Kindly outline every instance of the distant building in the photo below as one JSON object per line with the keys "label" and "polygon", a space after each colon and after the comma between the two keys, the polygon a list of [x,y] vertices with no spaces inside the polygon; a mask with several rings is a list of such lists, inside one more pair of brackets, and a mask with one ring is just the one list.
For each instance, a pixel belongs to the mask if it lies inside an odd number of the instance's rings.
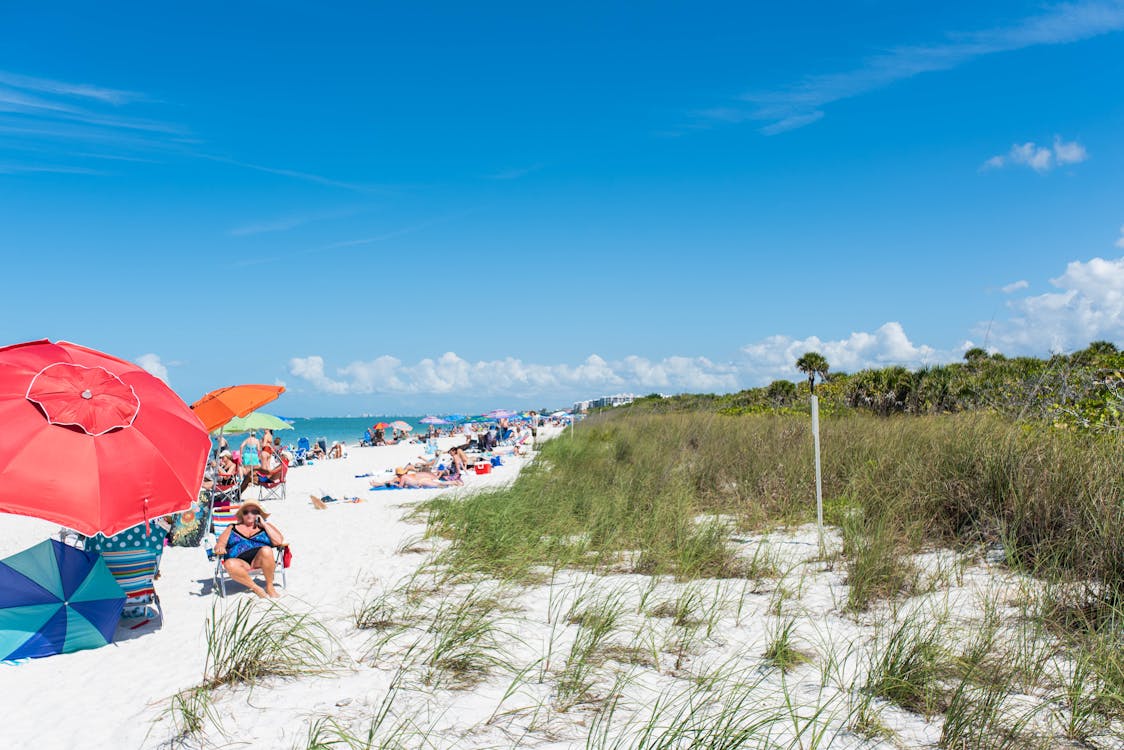
{"label": "distant building", "polygon": [[631,403],[640,396],[629,394],[618,394],[594,399],[575,402],[573,405],[573,412],[585,412],[595,408],[615,407]]}

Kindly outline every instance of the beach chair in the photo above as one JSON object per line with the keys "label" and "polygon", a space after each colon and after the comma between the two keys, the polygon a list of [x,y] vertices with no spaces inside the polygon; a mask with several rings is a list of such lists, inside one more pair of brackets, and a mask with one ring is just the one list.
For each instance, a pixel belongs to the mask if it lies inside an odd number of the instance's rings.
{"label": "beach chair", "polygon": [[260,490],[259,496],[262,501],[269,500],[284,500],[286,496],[286,485],[288,466],[284,459],[280,459],[281,463],[280,473],[275,479],[271,480],[263,475],[258,475],[258,486]]}
{"label": "beach chair", "polygon": [[168,529],[154,521],[129,528],[109,538],[101,534],[83,538],[82,545],[87,551],[99,552],[111,573],[125,592],[126,598],[122,613],[122,619],[135,619],[145,617],[155,617],[162,625],[163,613],[154,585]]}
{"label": "beach chair", "polygon": [[311,457],[311,446],[307,437],[301,437],[297,442],[296,449],[294,452],[294,461],[297,466],[304,465]]}
{"label": "beach chair", "polygon": [[241,474],[237,472],[231,475],[216,475],[212,492],[212,506],[226,506],[241,503],[240,490]]}
{"label": "beach chair", "polygon": [[[212,530],[216,541],[226,528],[237,521],[237,517],[241,504],[221,508],[217,507],[212,510]],[[223,564],[222,558],[213,552],[213,548],[208,551],[208,558],[214,558],[213,590],[223,597],[227,594],[226,585],[230,578]],[[286,545],[274,548],[276,563],[276,569],[279,574],[281,585],[287,588],[286,570],[283,564],[283,558]],[[260,569],[253,568],[250,573],[259,572]]]}

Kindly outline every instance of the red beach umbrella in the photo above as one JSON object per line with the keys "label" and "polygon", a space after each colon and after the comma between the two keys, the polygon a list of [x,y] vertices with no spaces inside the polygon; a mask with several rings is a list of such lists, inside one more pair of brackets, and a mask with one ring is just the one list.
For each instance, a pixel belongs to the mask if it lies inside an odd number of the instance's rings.
{"label": "red beach umbrella", "polygon": [[166,384],[137,365],[75,344],[42,340],[0,347],[0,512],[32,516],[59,523],[89,536],[99,531],[111,535],[142,522],[185,509],[197,498],[210,443],[206,430],[184,402]]}
{"label": "red beach umbrella", "polygon": [[225,425],[236,417],[245,417],[257,409],[275,400],[286,389],[282,386],[255,384],[246,384],[225,387],[212,391],[193,403],[191,407],[209,433]]}

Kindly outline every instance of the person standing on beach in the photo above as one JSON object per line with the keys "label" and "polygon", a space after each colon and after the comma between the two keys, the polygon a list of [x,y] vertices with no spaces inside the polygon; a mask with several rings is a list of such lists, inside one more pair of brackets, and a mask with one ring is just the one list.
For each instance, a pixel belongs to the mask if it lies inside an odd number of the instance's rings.
{"label": "person standing on beach", "polygon": [[243,469],[246,473],[246,478],[243,482],[243,490],[249,484],[256,484],[256,471],[261,465],[260,451],[261,445],[256,435],[256,431],[251,431],[240,447]]}

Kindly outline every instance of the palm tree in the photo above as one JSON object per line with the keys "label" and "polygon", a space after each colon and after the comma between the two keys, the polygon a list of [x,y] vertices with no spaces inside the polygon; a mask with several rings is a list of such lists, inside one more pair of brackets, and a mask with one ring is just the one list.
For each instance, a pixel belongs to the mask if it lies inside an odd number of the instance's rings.
{"label": "palm tree", "polygon": [[811,393],[814,395],[815,379],[818,374],[822,382],[827,376],[829,365],[825,357],[817,352],[807,352],[795,362],[796,368],[808,376]]}

